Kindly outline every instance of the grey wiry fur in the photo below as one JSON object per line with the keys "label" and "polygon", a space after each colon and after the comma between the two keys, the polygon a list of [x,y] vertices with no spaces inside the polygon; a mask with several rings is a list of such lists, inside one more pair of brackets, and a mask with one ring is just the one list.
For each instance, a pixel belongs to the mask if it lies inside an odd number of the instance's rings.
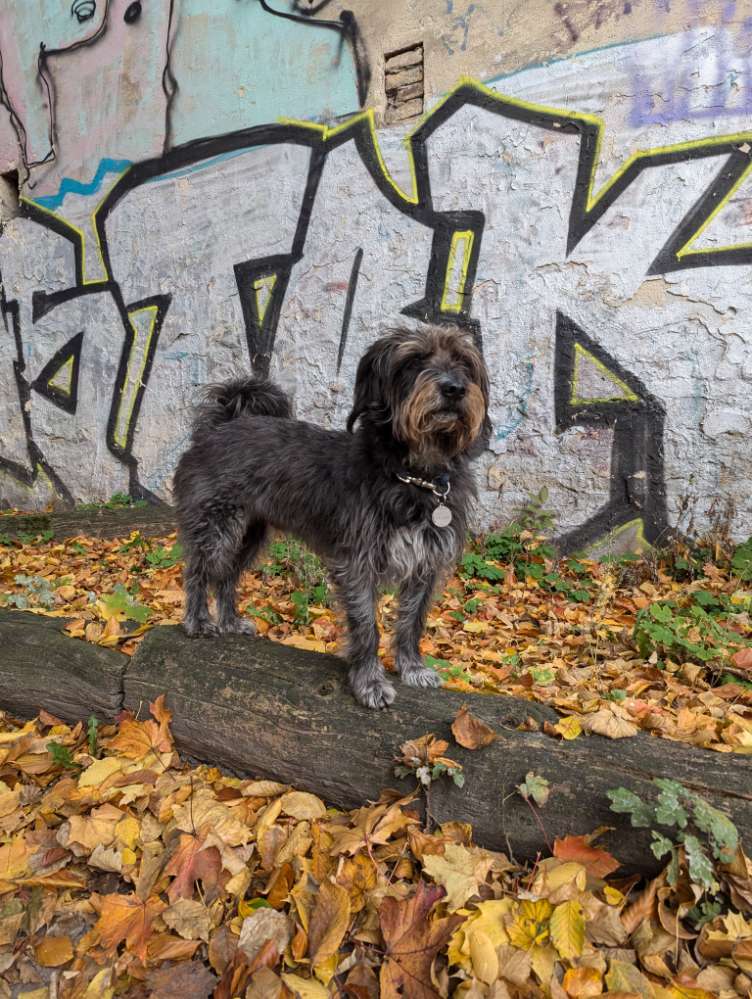
{"label": "grey wiry fur", "polygon": [[[418,646],[436,580],[460,555],[465,535],[468,506],[474,495],[468,457],[487,429],[488,384],[484,365],[470,335],[455,328],[427,327],[418,331],[394,330],[374,343],[360,361],[347,432],[330,431],[290,418],[290,403],[280,388],[261,378],[240,379],[211,389],[195,423],[191,445],[178,464],[174,484],[180,534],[185,553],[186,627],[188,634],[253,633],[253,625],[236,613],[235,590],[240,576],[258,554],[270,527],[293,533],[321,556],[327,565],[346,614],[349,632],[350,683],[357,701],[374,709],[390,704],[396,695],[377,656],[379,641],[375,612],[379,585],[399,584],[399,607],[394,642],[396,665],[403,682],[418,686],[437,686],[437,674],[423,665]],[[405,473],[428,480],[446,474],[452,488],[446,502],[454,515],[451,527],[436,527],[430,517],[438,501],[430,491],[397,479]],[[217,597],[217,622],[212,621],[206,602],[210,587]]]}

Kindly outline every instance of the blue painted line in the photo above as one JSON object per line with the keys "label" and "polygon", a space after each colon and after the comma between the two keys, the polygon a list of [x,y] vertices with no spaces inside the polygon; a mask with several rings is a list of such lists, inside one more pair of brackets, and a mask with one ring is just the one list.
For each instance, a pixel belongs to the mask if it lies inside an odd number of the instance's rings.
{"label": "blue painted line", "polygon": [[619,41],[610,43],[580,52],[567,55],[555,56],[525,66],[484,81],[485,85],[491,87],[495,84],[534,70],[546,68],[556,64],[583,58],[595,54],[617,48],[628,48],[646,42],[666,37],[666,34],[659,33],[642,38],[626,41]]}
{"label": "blue painted line", "polygon": [[118,160],[103,158],[100,162],[93,179],[88,184],[65,176],[61,182],[57,193],[53,195],[41,196],[31,199],[41,207],[54,211],[61,207],[66,196],[72,193],[83,195],[90,195],[97,192],[101,187],[105,177],[111,173],[121,174],[132,165],[132,161],[124,159]]}

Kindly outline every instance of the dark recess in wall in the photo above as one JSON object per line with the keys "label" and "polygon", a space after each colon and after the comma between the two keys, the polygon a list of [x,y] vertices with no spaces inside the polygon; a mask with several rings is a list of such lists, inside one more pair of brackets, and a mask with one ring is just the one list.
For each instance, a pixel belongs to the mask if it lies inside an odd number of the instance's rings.
{"label": "dark recess in wall", "polygon": [[386,101],[385,124],[394,124],[420,116],[423,112],[424,92],[424,58],[423,43],[419,43],[385,54],[385,85]]}
{"label": "dark recess in wall", "polygon": [[0,175],[0,179],[3,183],[0,186],[0,227],[6,222],[19,214],[20,208],[19,200],[20,194],[20,181],[18,171],[13,170]]}

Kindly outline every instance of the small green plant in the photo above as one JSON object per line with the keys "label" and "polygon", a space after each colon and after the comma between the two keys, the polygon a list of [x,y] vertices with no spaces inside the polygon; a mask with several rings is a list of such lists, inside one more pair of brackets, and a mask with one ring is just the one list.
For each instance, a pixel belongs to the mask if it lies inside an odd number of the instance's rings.
{"label": "small green plant", "polygon": [[731,568],[734,574],[740,579],[745,582],[752,582],[752,536],[745,542],[737,546],[731,560]]}
{"label": "small green plant", "polygon": [[132,552],[144,551],[148,551],[150,547],[149,541],[141,535],[140,531],[134,531],[127,540],[117,549],[118,553],[124,554]]}
{"label": "small green plant", "polygon": [[282,618],[274,609],[269,606],[262,608],[257,608],[249,603],[244,609],[243,613],[250,616],[259,618],[266,621],[270,626],[277,625],[282,622]]}
{"label": "small green plant", "polygon": [[51,740],[46,747],[53,759],[54,763],[64,769],[71,770],[76,770],[80,769],[80,765],[75,762],[69,749],[61,744]]}
{"label": "small green plant", "polygon": [[118,583],[115,587],[113,593],[103,596],[101,602],[112,616],[120,616],[125,619],[134,621],[141,624],[145,624],[151,614],[151,609],[147,606],[138,603],[135,599],[122,584]]}
{"label": "small green plant", "polygon": [[115,492],[107,501],[86,503],[77,505],[76,510],[87,511],[103,509],[114,510],[128,508],[144,508],[148,506],[148,501],[135,498],[125,493],[119,492]]}
{"label": "small green plant", "polygon": [[88,720],[87,725],[87,740],[90,755],[96,758],[98,755],[99,750],[98,743],[98,736],[99,722],[95,715],[91,715]]}
{"label": "small green plant", "polygon": [[657,601],[639,611],[634,625],[634,639],[641,654],[647,658],[654,653],[662,657],[697,662],[703,664],[726,658],[730,649],[745,643],[739,633],[724,626],[723,621],[725,616],[734,611],[727,598],[707,591],[699,590],[691,594],[691,599],[683,606],[672,600]]}
{"label": "small green plant", "polygon": [[53,586],[47,578],[38,576],[29,576],[20,572],[13,577],[16,585],[23,587],[23,593],[6,593],[1,596],[6,606],[12,606],[22,610],[31,607],[42,607],[49,610],[53,607],[55,602]]}
{"label": "small green plant", "polygon": [[177,542],[168,549],[163,546],[158,546],[146,554],[145,559],[148,565],[154,568],[169,568],[179,563],[183,557],[183,552],[181,543]]}
{"label": "small green plant", "polygon": [[706,891],[714,891],[717,886],[713,863],[729,864],[733,859],[739,845],[739,836],[736,827],[726,815],[712,806],[704,799],[678,782],[667,778],[653,778],[652,785],[658,791],[652,800],[646,801],[631,790],[621,787],[607,791],[612,811],[618,814],[628,814],[633,827],[650,829],[652,840],[651,849],[657,860],[669,856],[667,876],[668,884],[677,885],[682,859],[685,864],[691,881]]}

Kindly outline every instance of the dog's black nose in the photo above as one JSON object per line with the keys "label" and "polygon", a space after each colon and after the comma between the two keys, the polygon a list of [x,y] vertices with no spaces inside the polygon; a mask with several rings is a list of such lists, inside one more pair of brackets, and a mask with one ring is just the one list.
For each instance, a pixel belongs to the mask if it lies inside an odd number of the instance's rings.
{"label": "dog's black nose", "polygon": [[451,375],[443,376],[440,382],[440,388],[443,395],[446,399],[455,400],[461,399],[465,395],[466,387],[464,383],[456,377]]}

